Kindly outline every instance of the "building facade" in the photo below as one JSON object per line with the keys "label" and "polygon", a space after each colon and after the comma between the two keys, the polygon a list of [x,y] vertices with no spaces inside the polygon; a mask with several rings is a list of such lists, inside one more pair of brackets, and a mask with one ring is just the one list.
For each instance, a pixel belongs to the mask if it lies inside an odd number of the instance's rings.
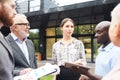
{"label": "building facade", "polygon": [[[82,40],[85,46],[85,50],[88,63],[89,62],[94,62],[97,54],[97,50],[98,46],[95,40],[94,35],[94,30],[97,23],[104,20],[109,20],[110,22],[110,13],[115,6],[119,3],[119,0],[96,0],[82,3],[78,3],[70,5],[64,6],[59,6],[55,1],[51,0],[39,0],[39,4],[34,2],[35,0],[30,0],[25,2],[24,3],[25,6],[20,6],[24,4],[22,2],[22,4],[18,3],[18,9],[17,9],[19,13],[23,13],[28,17],[28,21],[29,19],[31,25],[31,29],[39,29],[39,37],[35,39],[37,39],[39,43],[39,51],[42,56],[42,60],[43,60],[47,59],[47,55],[51,57],[52,45],[62,37],[61,33],[60,32],[59,25],[61,20],[66,17],[69,17],[73,19],[75,23],[75,31],[73,35],[75,37],[80,40]],[[33,2],[34,3],[34,7],[33,4]],[[25,7],[27,8],[22,8]],[[36,7],[38,8],[35,8]]]}

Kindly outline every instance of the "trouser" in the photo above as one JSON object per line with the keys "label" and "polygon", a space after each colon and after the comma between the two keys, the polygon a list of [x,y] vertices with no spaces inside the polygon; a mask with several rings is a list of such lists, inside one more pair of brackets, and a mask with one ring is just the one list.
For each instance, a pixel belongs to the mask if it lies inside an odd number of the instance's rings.
{"label": "trouser", "polygon": [[60,74],[56,76],[56,80],[78,80],[80,76],[80,73],[74,71],[69,69],[70,68],[63,67],[65,66],[60,66]]}

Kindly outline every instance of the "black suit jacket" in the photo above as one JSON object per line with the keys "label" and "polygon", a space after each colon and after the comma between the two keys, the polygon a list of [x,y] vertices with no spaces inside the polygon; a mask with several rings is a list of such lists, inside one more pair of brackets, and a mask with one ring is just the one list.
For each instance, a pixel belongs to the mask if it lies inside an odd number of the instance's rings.
{"label": "black suit jacket", "polygon": [[15,62],[14,76],[19,75],[20,70],[24,69],[25,68],[35,68],[33,69],[37,68],[37,64],[36,59],[34,46],[31,40],[27,39],[26,42],[26,43],[28,50],[29,56],[29,60],[30,64],[29,64],[22,51],[16,43],[10,34],[5,38],[9,41],[9,42],[12,48],[14,58]]}

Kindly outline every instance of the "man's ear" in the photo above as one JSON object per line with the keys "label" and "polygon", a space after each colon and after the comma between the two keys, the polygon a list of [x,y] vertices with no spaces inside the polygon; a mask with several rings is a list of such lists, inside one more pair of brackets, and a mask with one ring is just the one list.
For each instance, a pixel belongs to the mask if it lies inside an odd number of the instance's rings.
{"label": "man's ear", "polygon": [[2,6],[2,5],[0,2],[0,10]]}
{"label": "man's ear", "polygon": [[115,33],[116,37],[120,37],[120,23],[118,24],[116,24],[115,27],[115,31],[116,35]]}

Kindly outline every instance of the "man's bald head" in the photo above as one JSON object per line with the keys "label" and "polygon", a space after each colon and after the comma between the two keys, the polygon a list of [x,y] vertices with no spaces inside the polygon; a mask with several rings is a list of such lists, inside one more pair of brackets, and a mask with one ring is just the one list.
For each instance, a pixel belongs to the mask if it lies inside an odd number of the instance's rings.
{"label": "man's bald head", "polygon": [[98,43],[103,45],[103,47],[104,47],[111,42],[110,41],[108,34],[108,31],[110,26],[110,22],[108,21],[103,21],[99,23],[96,25],[95,31],[95,35],[97,42]]}
{"label": "man's bald head", "polygon": [[96,25],[96,28],[99,28],[97,27],[102,28],[108,28],[109,30],[110,25],[110,21],[103,21],[99,23]]}

